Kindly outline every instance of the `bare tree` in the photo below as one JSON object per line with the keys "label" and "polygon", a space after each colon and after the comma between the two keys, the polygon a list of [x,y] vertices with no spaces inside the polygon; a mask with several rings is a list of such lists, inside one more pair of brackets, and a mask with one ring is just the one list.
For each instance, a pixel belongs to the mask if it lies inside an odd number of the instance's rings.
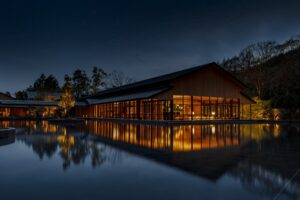
{"label": "bare tree", "polygon": [[255,58],[253,54],[253,50],[252,50],[251,46],[249,46],[245,48],[240,52],[239,56],[239,60],[242,67],[242,69],[248,69],[253,66],[255,62]]}
{"label": "bare tree", "polygon": [[111,72],[108,76],[107,84],[107,88],[110,88],[117,87],[128,84],[135,82],[136,81],[132,78],[131,78],[124,74],[124,72],[114,70],[114,71]]}
{"label": "bare tree", "polygon": [[255,44],[254,48],[254,52],[256,55],[258,63],[256,64],[259,64],[268,60],[273,57],[276,53],[276,42],[274,41],[267,41],[265,42],[260,42],[256,44]]}

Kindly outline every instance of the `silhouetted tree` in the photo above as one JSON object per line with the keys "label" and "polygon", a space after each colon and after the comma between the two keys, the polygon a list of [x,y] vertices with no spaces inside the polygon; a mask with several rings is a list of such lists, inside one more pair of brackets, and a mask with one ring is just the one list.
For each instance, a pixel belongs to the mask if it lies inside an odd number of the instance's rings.
{"label": "silhouetted tree", "polygon": [[84,70],[83,70],[78,69],[74,71],[72,79],[73,81],[73,90],[74,94],[76,97],[80,97],[84,95],[88,95],[89,93],[90,84],[90,80],[86,74]]}
{"label": "silhouetted tree", "polygon": [[21,91],[18,91],[15,93],[16,97],[16,99],[20,100],[24,100],[28,99],[28,98],[27,94],[25,90]]}
{"label": "silhouetted tree", "polygon": [[38,79],[36,80],[35,81],[33,85],[33,90],[35,90],[39,91],[44,89],[45,88],[45,84],[46,76],[42,73]]}
{"label": "silhouetted tree", "polygon": [[63,88],[62,86],[63,91],[72,91],[73,86],[72,81],[72,79],[69,75],[65,74],[64,79],[64,83]]}
{"label": "silhouetted tree", "polygon": [[50,91],[54,92],[55,91],[59,91],[60,89],[59,84],[57,80],[53,75],[49,75],[45,80],[44,86],[44,90],[46,91]]}
{"label": "silhouetted tree", "polygon": [[56,78],[52,75],[50,75],[47,77],[43,74],[41,74],[39,78],[34,82],[33,87],[29,87],[29,90],[40,91],[48,91],[52,92],[57,91],[60,89],[59,84]]}
{"label": "silhouetted tree", "polygon": [[95,66],[93,69],[92,74],[92,78],[91,83],[92,81],[91,88],[91,92],[94,93],[95,93],[100,89],[104,87],[105,87],[105,78],[107,75],[107,73],[102,69]]}

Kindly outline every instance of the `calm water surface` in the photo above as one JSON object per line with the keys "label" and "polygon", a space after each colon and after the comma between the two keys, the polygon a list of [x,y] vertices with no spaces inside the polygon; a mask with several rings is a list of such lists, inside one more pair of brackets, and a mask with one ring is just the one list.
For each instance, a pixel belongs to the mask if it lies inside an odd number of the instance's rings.
{"label": "calm water surface", "polygon": [[8,138],[0,138],[0,199],[140,199],[240,199],[300,199],[300,126],[294,125],[269,125],[265,124],[257,125],[210,125],[176,126],[172,127],[164,126],[142,125],[107,122],[87,121],[81,125],[53,125],[46,121],[18,121],[14,122],[0,122],[0,127],[17,127],[17,133]]}

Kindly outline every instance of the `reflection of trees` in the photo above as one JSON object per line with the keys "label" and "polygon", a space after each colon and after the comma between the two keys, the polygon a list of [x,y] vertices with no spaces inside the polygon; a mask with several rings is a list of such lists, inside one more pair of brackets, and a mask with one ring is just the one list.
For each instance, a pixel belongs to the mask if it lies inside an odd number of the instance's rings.
{"label": "reflection of trees", "polygon": [[91,146],[91,154],[92,166],[95,167],[100,165],[105,162],[106,158],[106,157],[100,155],[100,151],[101,152],[103,153],[104,149],[103,148],[99,149],[95,143],[92,143]]}
{"label": "reflection of trees", "polygon": [[236,168],[230,172],[230,175],[239,179],[244,187],[245,188],[250,191],[262,194],[268,196],[275,196],[274,194],[278,193],[286,185],[288,186],[281,192],[291,199],[297,199],[300,195],[300,173],[289,183],[289,179],[299,170],[300,164],[300,150],[299,146],[300,142],[299,133],[300,133],[299,128],[288,126],[281,126],[280,135],[277,137],[267,138],[263,139],[257,143],[254,143],[246,148],[243,153],[245,157],[244,161],[240,162]]}
{"label": "reflection of trees", "polygon": [[56,138],[49,136],[43,136],[39,134],[40,135],[31,135],[19,136],[18,135],[17,140],[24,142],[27,146],[32,147],[33,151],[38,155],[40,159],[43,159],[45,155],[46,156],[49,158],[51,158],[55,153],[57,149],[57,143]]}
{"label": "reflection of trees", "polygon": [[32,147],[34,153],[36,153],[42,161],[45,156],[52,158],[58,152],[63,161],[63,169],[65,170],[69,168],[72,164],[77,165],[84,164],[86,159],[89,158],[91,161],[91,165],[93,168],[101,165],[108,161],[114,164],[118,158],[120,159],[119,151],[113,150],[104,145],[91,140],[86,136],[74,136],[70,134],[64,134],[59,135],[43,134],[32,134],[18,137],[18,140],[24,142],[27,146]]}
{"label": "reflection of trees", "polygon": [[56,152],[57,148],[57,146],[56,141],[47,140],[49,141],[47,141],[43,140],[39,140],[33,143],[32,144],[32,148],[35,153],[37,153],[40,159],[44,159],[42,158],[46,155],[49,158]]}
{"label": "reflection of trees", "polygon": [[238,178],[241,182],[244,188],[249,191],[261,194],[261,195],[274,197],[277,193],[281,191],[283,187],[287,186],[283,192],[283,194],[289,197],[289,199],[297,199],[300,194],[300,186],[299,182],[293,181],[289,183],[289,177],[284,177],[279,173],[275,173],[270,170],[258,165],[254,165],[248,162],[244,162],[239,164],[239,166],[230,174],[233,176]]}
{"label": "reflection of trees", "polygon": [[89,155],[91,159],[91,163],[93,167],[99,166],[103,163],[105,162],[106,158],[103,152],[104,152],[105,148],[101,147],[98,147],[96,143],[89,141],[86,136],[83,137],[79,139],[75,139],[74,136],[67,135],[63,135],[58,137],[59,144],[60,148],[60,154],[63,160],[63,168],[65,169],[69,168],[72,163],[76,165],[78,165],[85,162],[85,160]]}

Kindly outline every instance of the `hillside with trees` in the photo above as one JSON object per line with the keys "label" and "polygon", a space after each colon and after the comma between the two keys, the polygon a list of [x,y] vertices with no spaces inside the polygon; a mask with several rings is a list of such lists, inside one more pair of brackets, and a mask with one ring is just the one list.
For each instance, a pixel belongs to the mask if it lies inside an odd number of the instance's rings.
{"label": "hillside with trees", "polygon": [[228,59],[223,60],[221,64],[225,69],[229,71],[248,86],[246,93],[257,100],[257,102],[264,102],[266,106],[272,109],[280,109],[282,113],[282,118],[287,118],[292,119],[299,118],[300,98],[300,37],[294,37],[281,44],[279,44],[274,41],[261,42],[250,45],[241,51],[238,55]]}

